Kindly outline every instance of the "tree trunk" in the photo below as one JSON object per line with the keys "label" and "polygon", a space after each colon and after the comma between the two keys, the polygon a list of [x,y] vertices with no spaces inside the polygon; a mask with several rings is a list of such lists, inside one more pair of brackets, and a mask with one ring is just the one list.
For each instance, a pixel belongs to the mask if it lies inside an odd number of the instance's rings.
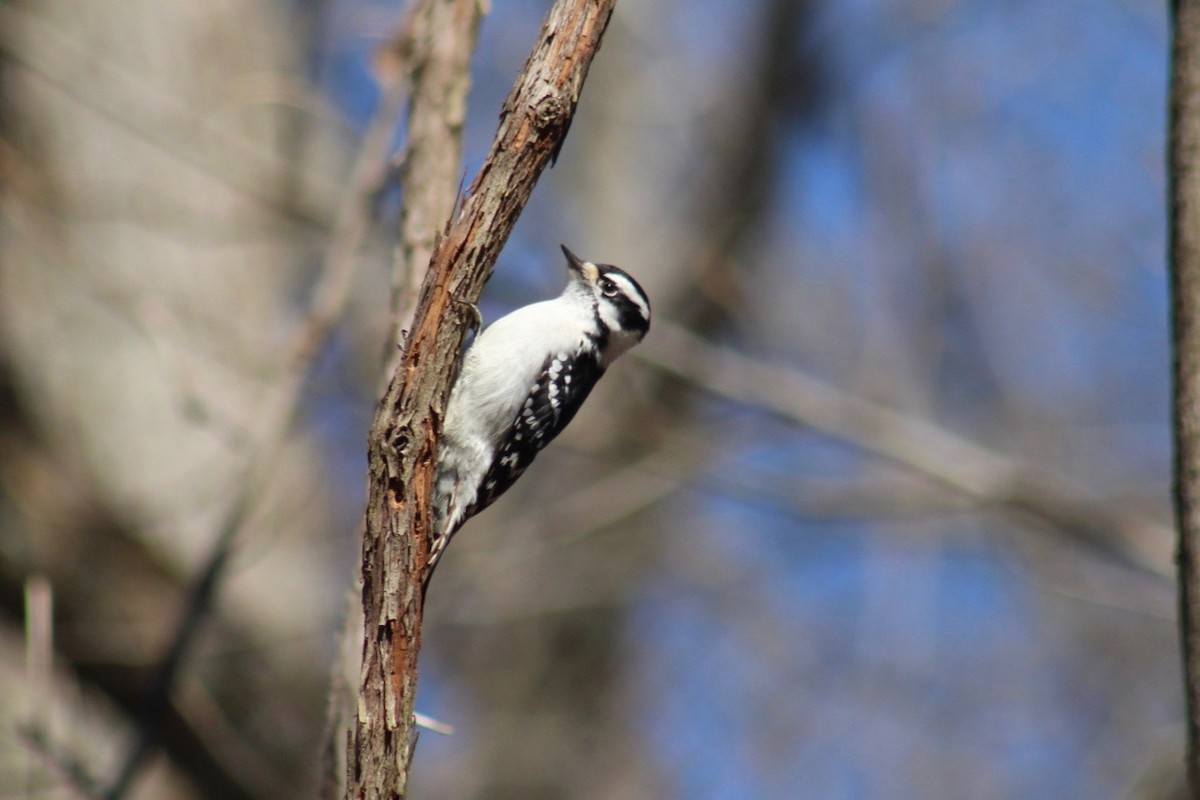
{"label": "tree trunk", "polygon": [[1200,1],[1177,0],[1173,4],[1173,42],[1170,99],[1169,163],[1170,205],[1170,264],[1172,280],[1173,412],[1175,450],[1175,498],[1179,536],[1178,562],[1180,627],[1187,712],[1187,767],[1191,797],[1200,797],[1200,375],[1200,160]]}

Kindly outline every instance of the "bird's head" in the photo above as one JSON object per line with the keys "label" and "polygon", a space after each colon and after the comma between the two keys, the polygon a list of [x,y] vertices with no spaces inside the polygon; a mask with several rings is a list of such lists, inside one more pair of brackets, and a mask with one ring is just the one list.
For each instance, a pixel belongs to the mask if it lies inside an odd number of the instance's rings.
{"label": "bird's head", "polygon": [[566,257],[570,276],[567,292],[590,303],[602,333],[608,339],[605,360],[606,364],[643,339],[650,327],[651,313],[650,302],[645,292],[635,279],[616,266],[585,261],[577,256],[563,244],[562,251]]}

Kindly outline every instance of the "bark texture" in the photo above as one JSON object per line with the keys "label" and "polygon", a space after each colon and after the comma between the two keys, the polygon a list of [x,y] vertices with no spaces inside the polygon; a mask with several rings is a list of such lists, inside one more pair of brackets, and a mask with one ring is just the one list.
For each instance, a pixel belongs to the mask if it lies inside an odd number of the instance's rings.
{"label": "bark texture", "polygon": [[438,431],[454,368],[473,314],[467,304],[476,302],[499,254],[543,169],[550,163],[566,136],[586,75],[616,0],[559,0],[549,12],[530,57],[502,109],[500,126],[490,151],[461,208],[435,246],[401,364],[392,376],[370,432],[368,501],[362,561],[364,629],[363,658],[357,718],[349,742],[348,795],[357,798],[404,798],[415,737],[413,714],[422,614],[421,578],[428,556],[429,506]]}

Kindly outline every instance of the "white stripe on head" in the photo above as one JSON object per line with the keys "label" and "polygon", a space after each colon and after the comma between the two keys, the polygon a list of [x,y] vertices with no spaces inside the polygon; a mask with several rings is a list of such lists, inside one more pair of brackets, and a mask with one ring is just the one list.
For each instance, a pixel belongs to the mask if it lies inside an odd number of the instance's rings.
{"label": "white stripe on head", "polygon": [[619,286],[626,297],[637,306],[644,319],[649,319],[650,315],[650,309],[647,301],[643,294],[627,275],[615,271],[607,273],[607,277]]}

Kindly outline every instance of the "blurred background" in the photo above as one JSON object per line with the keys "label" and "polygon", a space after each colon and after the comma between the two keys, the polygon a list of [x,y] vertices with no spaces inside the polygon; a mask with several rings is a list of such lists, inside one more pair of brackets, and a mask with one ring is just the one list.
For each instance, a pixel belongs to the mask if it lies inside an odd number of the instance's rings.
{"label": "blurred background", "polygon": [[[511,492],[457,536],[428,598],[418,709],[456,727],[454,736],[421,735],[414,766],[414,798],[1182,798],[1181,696],[1171,580],[1164,150],[1167,32],[1165,4],[1117,0],[750,0],[620,0],[557,167],[545,174],[484,294],[484,320],[559,291],[565,279],[558,243],[636,275],[655,301],[650,338],[612,370],[574,423]],[[398,30],[402,4],[361,0],[193,3],[182,0],[0,0],[0,797],[287,798],[310,796],[320,780],[328,692],[358,555],[366,438],[384,356],[398,189],[377,193],[344,311],[313,362],[291,358],[379,97],[375,52]],[[481,29],[465,132],[464,186],[482,162],[503,100],[528,52],[549,0],[496,1]],[[186,649],[171,646],[219,543],[233,543],[212,591],[213,610]],[[154,693],[170,653],[180,656],[167,691]]]}

